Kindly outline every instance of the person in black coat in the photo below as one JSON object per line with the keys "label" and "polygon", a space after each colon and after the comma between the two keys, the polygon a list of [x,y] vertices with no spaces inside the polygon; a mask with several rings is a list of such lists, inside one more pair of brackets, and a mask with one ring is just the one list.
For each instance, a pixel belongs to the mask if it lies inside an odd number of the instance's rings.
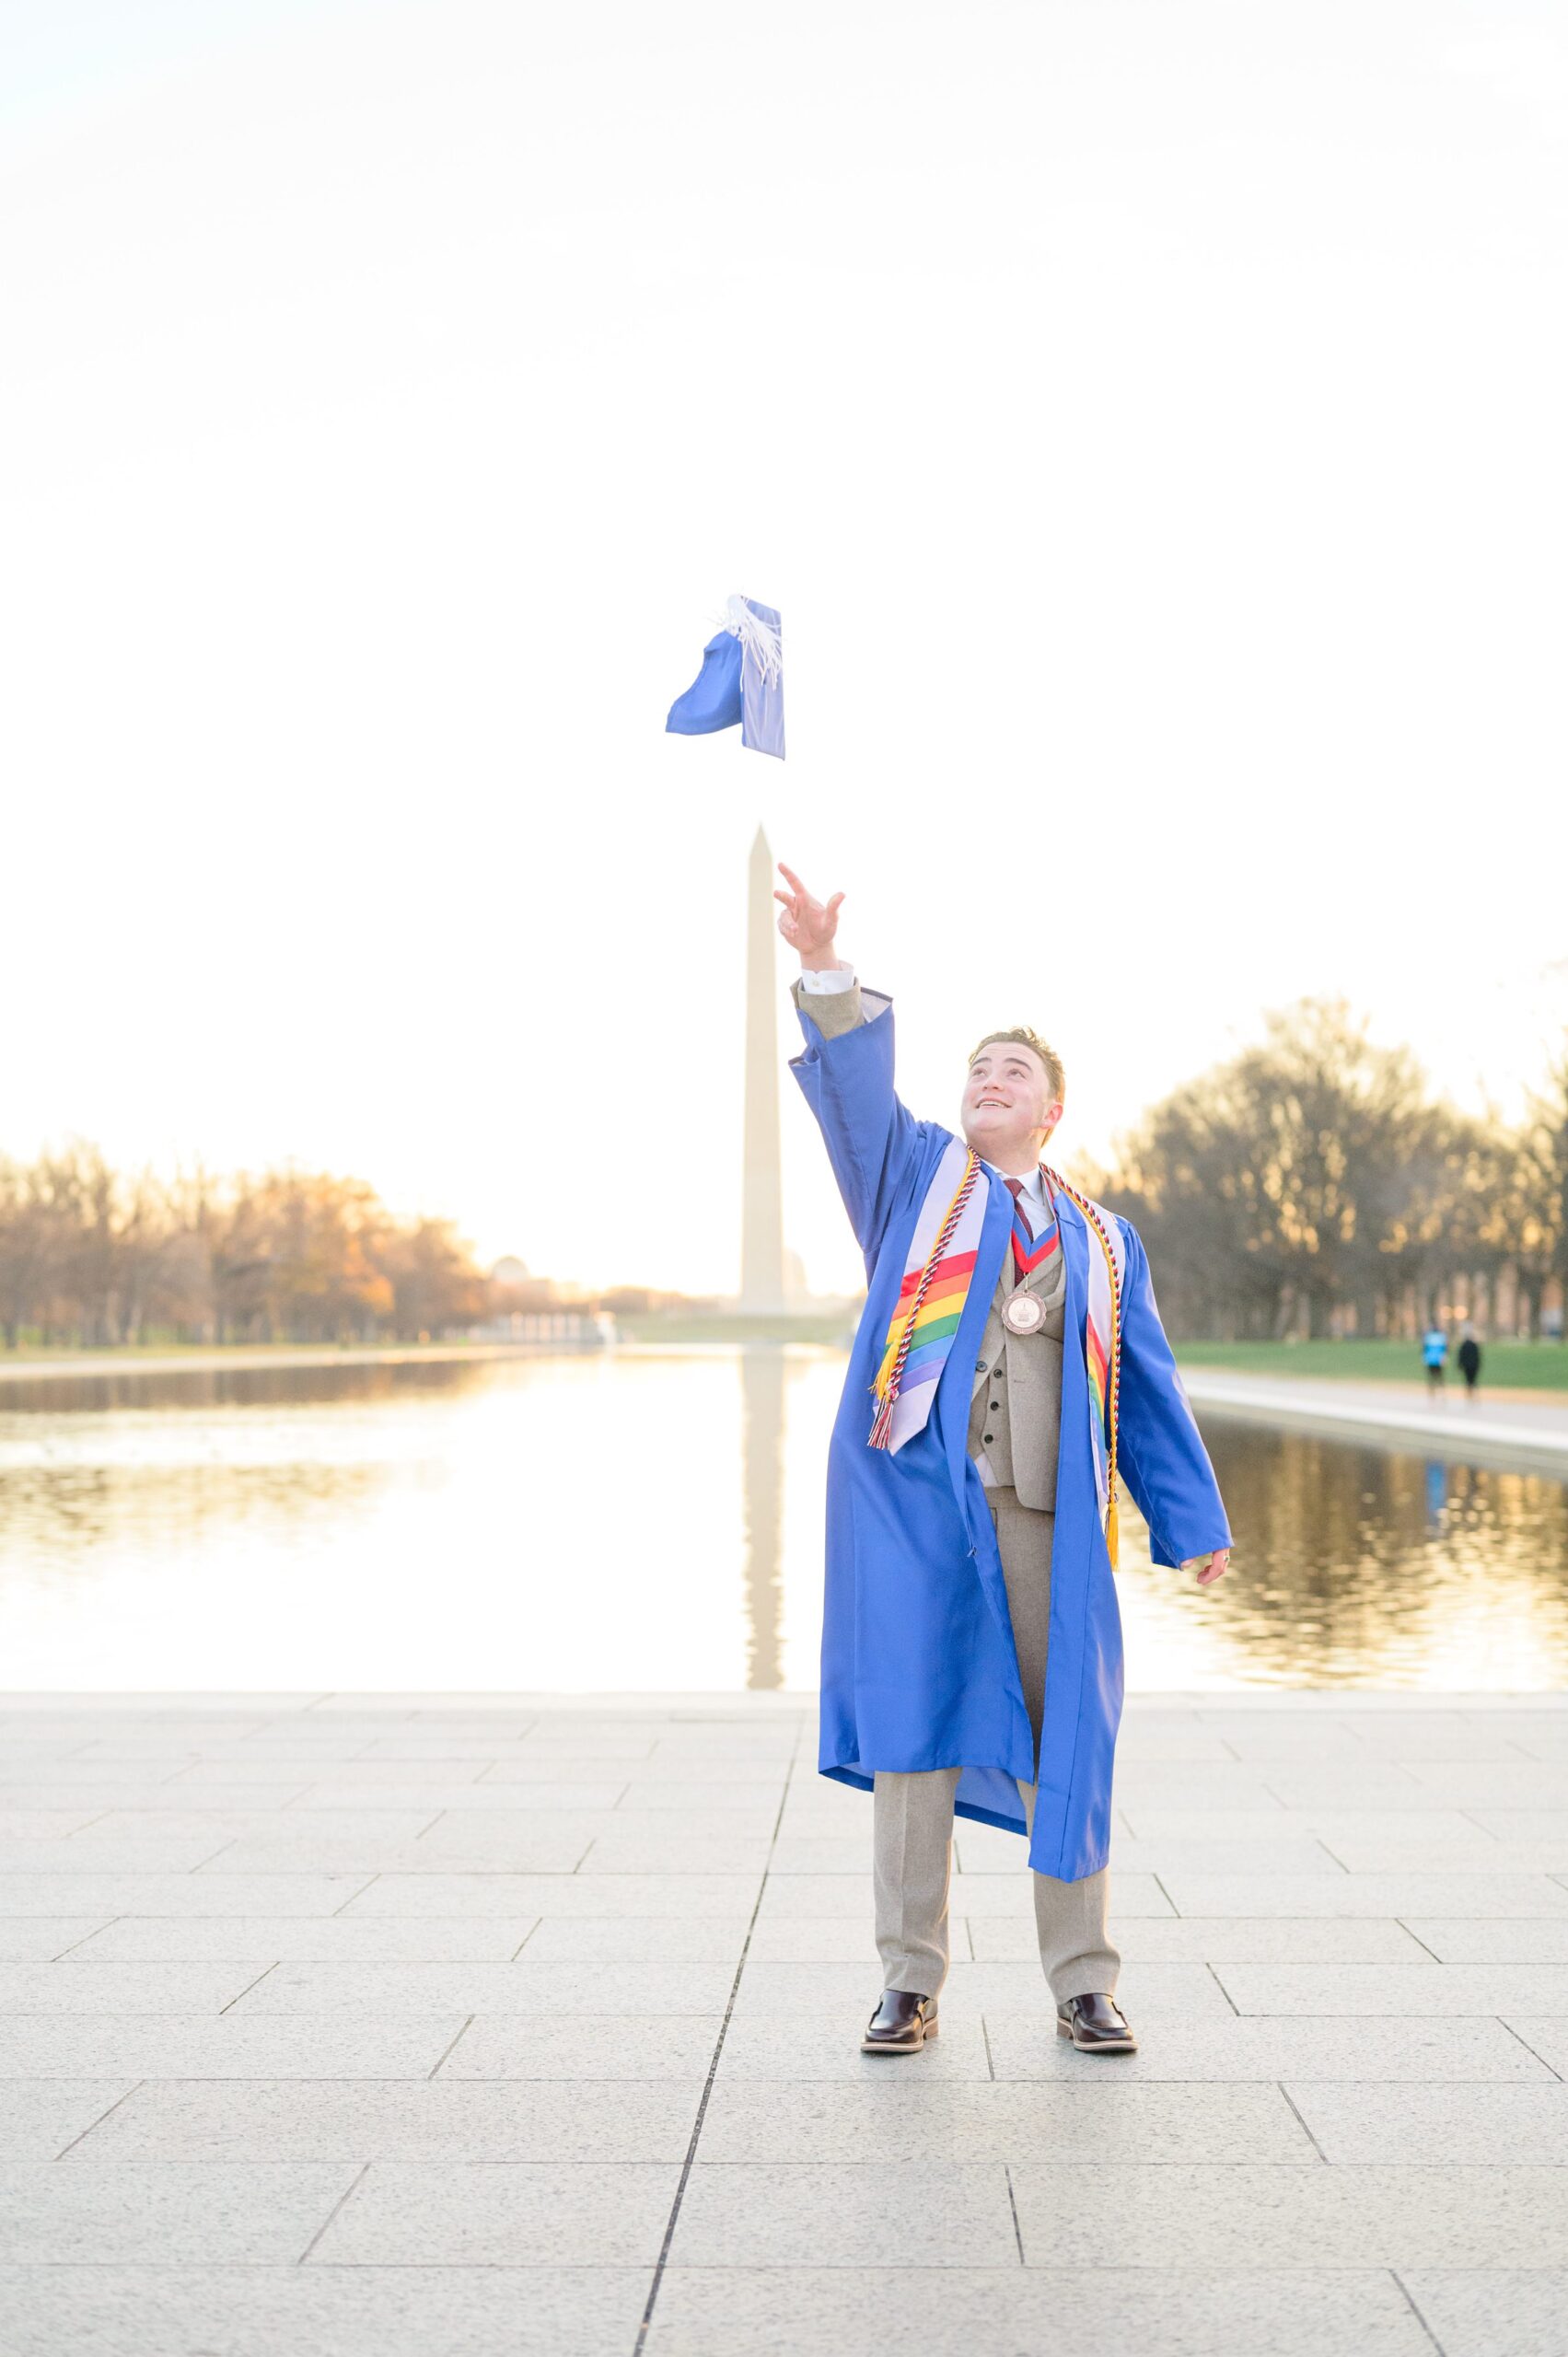
{"label": "person in black coat", "polygon": [[1458,1348],[1458,1358],[1468,1399],[1474,1399],[1481,1362],[1481,1349],[1472,1329],[1467,1328]]}

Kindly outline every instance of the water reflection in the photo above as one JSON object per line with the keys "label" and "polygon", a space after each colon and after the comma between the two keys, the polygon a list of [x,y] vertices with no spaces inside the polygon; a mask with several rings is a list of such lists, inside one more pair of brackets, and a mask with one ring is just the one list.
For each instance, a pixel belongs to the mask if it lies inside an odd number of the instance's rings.
{"label": "water reflection", "polygon": [[786,1500],[800,1493],[802,1450],[820,1460],[827,1435],[787,1407],[804,1353],[698,1351],[542,1354],[484,1363],[263,1369],[9,1382],[0,1391],[0,1655],[9,1687],[217,1686],[701,1690],[815,1683],[821,1515],[808,1513],[792,1553]]}
{"label": "water reflection", "polygon": [[754,1691],[782,1687],[782,1540],[784,1514],[785,1360],[781,1348],[749,1347],[740,1353],[743,1403],[743,1515],[745,1538],[746,1686]]}
{"label": "water reflection", "polygon": [[[137,1374],[129,1369],[108,1374],[8,1376],[0,1397],[0,1428],[10,1414],[159,1411],[171,1407],[345,1404],[468,1390],[491,1367],[519,1363],[430,1359],[375,1363],[322,1361],[296,1369],[254,1364]],[[530,1357],[529,1366],[546,1362]]]}
{"label": "water reflection", "polygon": [[[10,1687],[138,1686],[714,1689],[815,1686],[818,1671],[825,1454],[845,1363],[831,1350],[762,1348],[614,1352],[480,1362],[30,1380],[0,1387],[0,1654]],[[1126,1515],[1120,1582],[1130,1689],[1299,1684],[1541,1689],[1568,1683],[1568,1489],[1554,1480],[1253,1426],[1205,1406],[1202,1415],[1237,1534],[1236,1565],[1216,1591],[1150,1563],[1136,1515]]]}
{"label": "water reflection", "polygon": [[1273,1433],[1204,1406],[1200,1417],[1225,1499],[1237,1548],[1230,1573],[1216,1590],[1198,1590],[1187,1576],[1148,1564],[1144,1533],[1121,1581],[1131,1683],[1173,1687],[1223,1682],[1307,1686],[1417,1686],[1462,1689],[1555,1689],[1568,1679],[1568,1487],[1543,1475],[1427,1459],[1416,1449],[1388,1449],[1295,1433]]}
{"label": "water reflection", "polygon": [[1435,1531],[1441,1529],[1448,1494],[1448,1468],[1446,1460],[1429,1457],[1425,1462],[1426,1506],[1428,1528]]}

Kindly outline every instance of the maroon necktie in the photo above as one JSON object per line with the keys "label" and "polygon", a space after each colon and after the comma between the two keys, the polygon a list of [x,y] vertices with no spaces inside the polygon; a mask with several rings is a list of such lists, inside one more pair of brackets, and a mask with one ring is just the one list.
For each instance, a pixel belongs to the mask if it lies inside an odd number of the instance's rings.
{"label": "maroon necktie", "polygon": [[1007,1178],[1005,1182],[1015,1200],[1012,1237],[1014,1280],[1018,1283],[1050,1261],[1060,1248],[1059,1224],[1051,1213],[1038,1237],[1033,1230],[1030,1218],[1022,1198],[1025,1182],[1020,1178]]}
{"label": "maroon necktie", "polygon": [[[1015,1283],[1018,1283],[1027,1272],[1028,1264],[1028,1254],[1033,1233],[1027,1208],[1022,1200],[1025,1182],[1019,1178],[1006,1178],[1005,1183],[1014,1199],[1015,1204],[1012,1253]],[[1021,1225],[1022,1237],[1018,1232]]]}

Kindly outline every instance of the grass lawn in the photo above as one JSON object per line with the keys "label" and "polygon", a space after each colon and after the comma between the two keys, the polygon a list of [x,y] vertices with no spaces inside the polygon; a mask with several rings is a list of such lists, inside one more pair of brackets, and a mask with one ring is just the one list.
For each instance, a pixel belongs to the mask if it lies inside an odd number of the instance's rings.
{"label": "grass lawn", "polygon": [[[1183,1364],[1294,1377],[1319,1377],[1409,1384],[1424,1380],[1419,1346],[1409,1341],[1362,1341],[1275,1343],[1177,1342],[1177,1354]],[[670,1343],[789,1341],[842,1344],[854,1325],[855,1313],[773,1318],[671,1312],[621,1316],[617,1325],[623,1339]],[[1568,1348],[1557,1343],[1483,1342],[1481,1389],[1568,1392]],[[1461,1385],[1453,1343],[1446,1376],[1451,1388]]]}
{"label": "grass lawn", "polygon": [[[1182,1341],[1174,1346],[1183,1364],[1290,1377],[1321,1377],[1376,1382],[1420,1382],[1424,1378],[1420,1349],[1416,1342],[1376,1339],[1303,1341],[1294,1343]],[[1559,1342],[1482,1342],[1481,1389],[1568,1392],[1568,1349]],[[1460,1385],[1455,1344],[1451,1342],[1446,1378],[1450,1387]]]}

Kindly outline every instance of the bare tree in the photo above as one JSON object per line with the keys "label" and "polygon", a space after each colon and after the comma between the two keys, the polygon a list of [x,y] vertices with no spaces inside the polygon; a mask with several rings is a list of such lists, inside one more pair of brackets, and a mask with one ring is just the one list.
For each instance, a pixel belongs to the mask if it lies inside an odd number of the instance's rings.
{"label": "bare tree", "polygon": [[474,1264],[470,1248],[457,1237],[450,1221],[424,1218],[388,1237],[382,1247],[382,1265],[394,1291],[393,1326],[400,1339],[415,1340],[454,1326],[475,1323],[486,1314],[486,1284]]}
{"label": "bare tree", "polygon": [[1530,1337],[1539,1339],[1541,1329],[1543,1295],[1554,1279],[1568,1299],[1568,1041],[1566,1038],[1550,1062],[1544,1087],[1528,1095],[1515,1167],[1518,1232],[1517,1261],[1519,1286],[1527,1303]]}
{"label": "bare tree", "polygon": [[1481,1126],[1430,1097],[1423,1072],[1407,1049],[1376,1046],[1342,1000],[1307,1000],[1265,1017],[1264,1039],[1173,1094],[1119,1144],[1109,1200],[1139,1220],[1159,1259],[1161,1296],[1179,1330],[1253,1338],[1280,1334],[1303,1320],[1312,1337],[1329,1334],[1339,1312],[1353,1312],[1358,1333],[1393,1326],[1400,1299],[1413,1287],[1430,1301],[1455,1271],[1498,1263],[1497,1148]]}

